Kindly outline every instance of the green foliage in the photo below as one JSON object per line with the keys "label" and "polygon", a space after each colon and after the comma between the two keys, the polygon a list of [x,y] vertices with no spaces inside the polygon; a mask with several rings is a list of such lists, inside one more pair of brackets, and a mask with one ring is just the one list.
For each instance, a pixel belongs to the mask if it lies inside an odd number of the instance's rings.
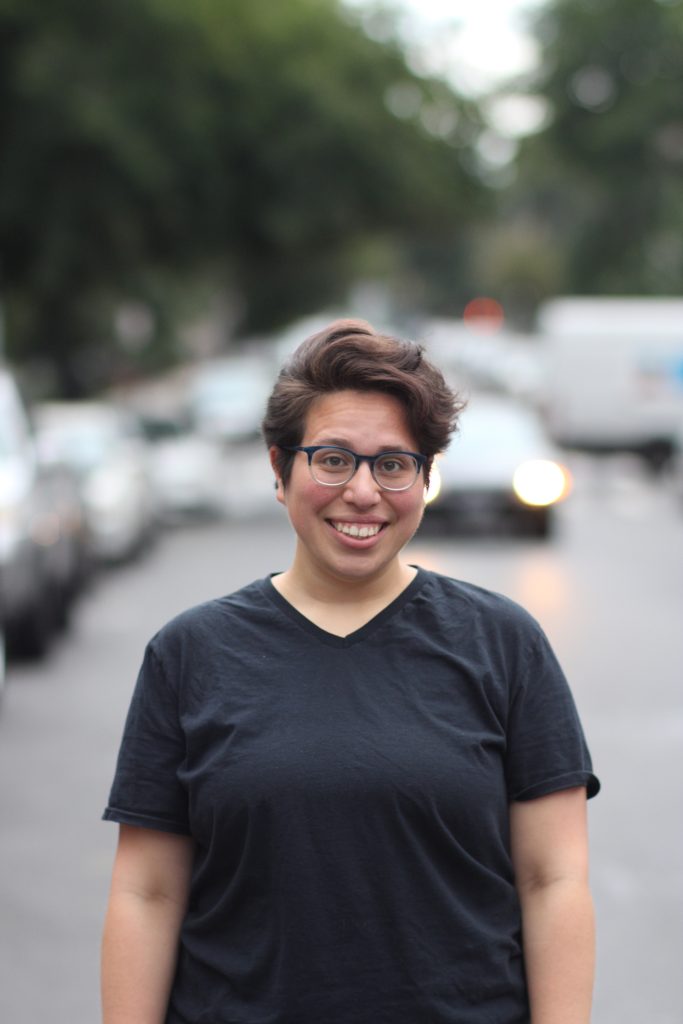
{"label": "green foliage", "polygon": [[587,293],[679,293],[683,276],[683,5],[675,0],[550,0],[537,21],[537,33],[542,45],[542,66],[533,88],[547,99],[552,115],[548,128],[525,144],[519,161],[519,184],[508,197],[508,214],[533,218],[553,234],[555,242],[567,255],[567,275],[564,290]]}
{"label": "green foliage", "polygon": [[[156,344],[159,358],[169,358],[171,333],[159,299],[159,283],[200,279],[204,270],[239,296],[243,330],[270,327],[343,294],[354,273],[349,256],[376,235],[395,246],[416,274],[425,273],[424,248],[457,248],[464,236],[460,230],[483,205],[483,189],[463,168],[462,156],[477,125],[477,114],[440,83],[416,78],[396,45],[370,40],[336,0],[95,0],[0,0],[0,284],[8,312],[8,333],[14,358],[42,357],[56,366],[62,390],[82,392],[117,372],[123,357],[112,314],[120,300],[148,301],[159,310]],[[392,113],[388,98],[403,88],[417,99],[411,112]]]}

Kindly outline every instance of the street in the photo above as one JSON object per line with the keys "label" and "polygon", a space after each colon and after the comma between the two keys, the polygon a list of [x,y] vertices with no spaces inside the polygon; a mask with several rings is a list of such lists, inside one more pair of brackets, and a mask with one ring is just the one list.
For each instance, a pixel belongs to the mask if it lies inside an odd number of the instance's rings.
{"label": "street", "polygon": [[[507,594],[528,608],[543,624],[571,681],[603,790],[590,806],[593,886],[597,911],[599,949],[594,1024],[679,1024],[683,1016],[683,686],[683,504],[669,483],[648,478],[630,459],[595,460],[581,457],[575,461],[576,492],[561,511],[558,535],[550,541],[417,534],[408,551],[411,561]],[[168,530],[141,560],[100,576],[77,610],[74,625],[44,664],[12,663],[0,708],[0,1019],[8,1024],[94,1024],[99,1018],[98,970],[100,933],[116,836],[116,827],[101,822],[126,709],[146,641],[168,618],[188,605],[233,590],[258,576],[286,568],[294,543],[284,515],[268,491],[268,508],[251,509],[248,518]]]}

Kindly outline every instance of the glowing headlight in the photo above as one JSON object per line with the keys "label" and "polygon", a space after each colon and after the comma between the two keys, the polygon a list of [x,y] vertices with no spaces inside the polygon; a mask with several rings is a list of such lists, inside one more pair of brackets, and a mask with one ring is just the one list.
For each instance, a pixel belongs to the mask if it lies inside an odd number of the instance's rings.
{"label": "glowing headlight", "polygon": [[435,461],[431,468],[429,484],[425,491],[424,499],[427,504],[433,501],[438,495],[441,489],[441,475]]}
{"label": "glowing headlight", "polygon": [[513,488],[516,495],[524,504],[532,506],[549,506],[565,498],[571,489],[571,479],[568,470],[557,463],[547,460],[532,460],[522,463],[516,470],[513,479]]}

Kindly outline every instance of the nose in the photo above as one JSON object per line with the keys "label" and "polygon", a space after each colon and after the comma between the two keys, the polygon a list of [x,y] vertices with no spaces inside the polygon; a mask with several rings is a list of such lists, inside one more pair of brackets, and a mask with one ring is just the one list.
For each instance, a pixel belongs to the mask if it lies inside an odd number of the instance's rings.
{"label": "nose", "polygon": [[367,507],[377,504],[380,500],[381,489],[372,475],[369,464],[362,461],[353,477],[345,486],[343,496],[346,501],[359,507]]}

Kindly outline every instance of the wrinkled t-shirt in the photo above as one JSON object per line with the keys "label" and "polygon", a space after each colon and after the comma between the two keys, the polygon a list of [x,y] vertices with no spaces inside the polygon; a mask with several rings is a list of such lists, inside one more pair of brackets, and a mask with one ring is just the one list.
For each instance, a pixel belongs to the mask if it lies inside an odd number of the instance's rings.
{"label": "wrinkled t-shirt", "polygon": [[514,602],[480,588],[420,569],[403,594],[363,627],[343,639],[319,628],[290,605],[267,578],[179,615],[149,642],[131,703],[105,819],[192,836],[197,849],[166,1024],[526,1024],[528,1016],[520,917],[509,844],[509,803],[581,785],[593,796],[599,789],[570,690],[546,637],[534,619]]}

